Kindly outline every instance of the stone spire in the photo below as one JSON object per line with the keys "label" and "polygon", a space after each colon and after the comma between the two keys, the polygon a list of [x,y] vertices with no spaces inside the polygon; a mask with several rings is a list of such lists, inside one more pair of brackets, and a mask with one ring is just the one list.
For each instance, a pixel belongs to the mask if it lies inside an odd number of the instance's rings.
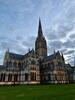
{"label": "stone spire", "polygon": [[62,58],[64,62],[64,57],[62,52]]}
{"label": "stone spire", "polygon": [[47,55],[47,45],[45,37],[43,35],[41,21],[39,17],[39,22],[38,31],[38,35],[35,42],[35,51],[37,55],[41,58],[48,56]]}
{"label": "stone spire", "polygon": [[39,21],[38,32],[38,37],[39,37],[43,36],[42,27],[40,18],[39,17]]}

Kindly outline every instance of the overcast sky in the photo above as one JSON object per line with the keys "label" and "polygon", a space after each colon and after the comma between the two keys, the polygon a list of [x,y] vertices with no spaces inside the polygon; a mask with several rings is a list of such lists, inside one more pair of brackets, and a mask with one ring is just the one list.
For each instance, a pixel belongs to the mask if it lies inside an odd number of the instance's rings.
{"label": "overcast sky", "polygon": [[71,63],[73,66],[74,62],[74,58],[75,44],[75,0],[0,0],[0,63],[1,65],[3,63],[3,59],[5,51],[9,48],[10,51],[13,52],[17,53],[24,54],[28,51],[29,48],[34,48],[34,45],[37,34],[38,26],[39,15],[40,16],[42,24],[44,36],[46,36],[48,48],[48,55],[53,53],[54,49],[57,51],[58,50],[59,50],[63,53],[67,63]]}

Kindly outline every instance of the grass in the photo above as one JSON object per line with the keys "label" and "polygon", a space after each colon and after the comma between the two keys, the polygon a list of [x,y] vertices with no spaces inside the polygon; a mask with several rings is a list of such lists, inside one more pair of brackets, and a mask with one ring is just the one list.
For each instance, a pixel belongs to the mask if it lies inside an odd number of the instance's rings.
{"label": "grass", "polygon": [[26,85],[12,86],[0,86],[0,100],[75,100],[75,84],[63,84],[61,85]]}

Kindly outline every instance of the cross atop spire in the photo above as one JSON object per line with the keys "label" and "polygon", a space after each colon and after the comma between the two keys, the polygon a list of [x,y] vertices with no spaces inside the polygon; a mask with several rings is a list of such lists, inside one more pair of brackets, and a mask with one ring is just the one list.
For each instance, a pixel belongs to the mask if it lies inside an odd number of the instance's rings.
{"label": "cross atop spire", "polygon": [[42,28],[41,23],[40,16],[39,18],[39,22],[38,31],[38,35],[39,37],[43,36]]}

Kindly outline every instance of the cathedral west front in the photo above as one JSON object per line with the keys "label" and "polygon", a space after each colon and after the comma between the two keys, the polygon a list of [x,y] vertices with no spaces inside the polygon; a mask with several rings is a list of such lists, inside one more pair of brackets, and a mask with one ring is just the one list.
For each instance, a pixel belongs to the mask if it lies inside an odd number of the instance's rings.
{"label": "cathedral west front", "polygon": [[65,60],[63,54],[62,54],[58,51],[53,53],[53,54],[48,56],[47,53],[47,43],[44,35],[42,29],[41,21],[39,18],[38,33],[38,34],[36,38],[35,45],[35,49],[29,50],[28,53],[27,53],[23,55],[13,53],[8,50],[7,50],[5,54],[4,59],[3,65],[1,65],[0,72],[0,84],[5,84],[3,85],[12,84],[45,84],[49,83],[47,84],[53,83],[57,84],[58,83],[70,83],[68,82],[72,81],[71,75],[68,74],[68,70],[66,66],[70,66],[69,65],[65,63]]}

